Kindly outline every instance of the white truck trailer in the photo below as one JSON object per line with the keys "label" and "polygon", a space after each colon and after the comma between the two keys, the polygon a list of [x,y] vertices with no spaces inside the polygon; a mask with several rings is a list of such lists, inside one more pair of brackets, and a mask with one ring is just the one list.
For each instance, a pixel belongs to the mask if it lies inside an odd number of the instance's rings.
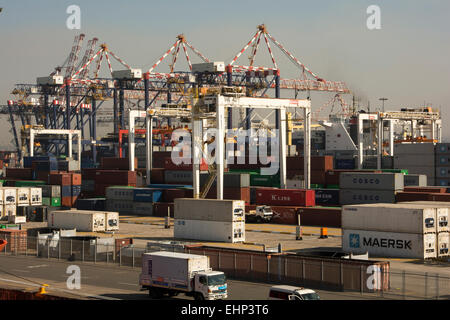
{"label": "white truck trailer", "polygon": [[173,296],[183,293],[188,296],[192,296],[197,300],[218,300],[227,298],[227,288],[226,277],[224,273],[219,271],[214,271],[210,268],[209,257],[200,255],[172,252],[158,251],[160,252],[146,253],[142,254],[142,270],[139,281],[142,290],[149,290],[149,295],[153,298],[159,298],[166,294]]}

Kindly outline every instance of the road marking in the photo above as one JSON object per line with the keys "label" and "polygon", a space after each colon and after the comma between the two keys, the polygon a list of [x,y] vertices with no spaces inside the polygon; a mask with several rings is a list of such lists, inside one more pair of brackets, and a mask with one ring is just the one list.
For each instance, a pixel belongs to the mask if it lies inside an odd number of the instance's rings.
{"label": "road marking", "polygon": [[27,270],[15,269],[11,269],[12,271],[21,272],[29,273],[31,271]]}
{"label": "road marking", "polygon": [[118,282],[118,284],[126,285],[131,286],[137,286],[137,284],[125,283]]}
{"label": "road marking", "polygon": [[42,265],[28,266],[26,267],[29,268],[37,268],[44,267],[48,267],[49,265],[44,264]]}

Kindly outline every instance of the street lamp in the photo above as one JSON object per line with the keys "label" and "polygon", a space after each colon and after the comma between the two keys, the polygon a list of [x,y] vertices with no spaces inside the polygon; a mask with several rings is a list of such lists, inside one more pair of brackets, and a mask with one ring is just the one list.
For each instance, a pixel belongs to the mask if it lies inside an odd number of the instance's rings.
{"label": "street lamp", "polygon": [[382,111],[384,112],[385,111],[384,107],[385,101],[389,100],[386,98],[379,98],[380,101],[382,101]]}

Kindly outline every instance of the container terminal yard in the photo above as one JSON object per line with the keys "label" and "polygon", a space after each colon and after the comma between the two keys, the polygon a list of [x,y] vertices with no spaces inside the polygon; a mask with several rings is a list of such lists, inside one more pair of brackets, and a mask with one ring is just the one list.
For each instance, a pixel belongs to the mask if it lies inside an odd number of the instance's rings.
{"label": "container terminal yard", "polygon": [[[0,300],[392,300],[448,300],[450,296],[450,144],[444,139],[445,121],[440,109],[428,104],[384,106],[388,98],[379,98],[382,108],[363,107],[356,89],[341,79],[325,79],[288,48],[292,45],[271,31],[272,24],[258,24],[254,30],[241,28],[249,40],[230,49],[228,61],[203,54],[209,42],[195,43],[182,33],[167,41],[167,48],[150,48],[163,54],[148,68],[141,68],[120,54],[113,40],[107,44],[93,34],[70,31],[73,42],[61,64],[46,65],[47,73],[27,75],[27,83],[12,83],[8,100],[0,102],[0,116],[10,128],[11,149],[0,151]],[[269,64],[256,63],[262,54],[269,56]],[[326,97],[323,104],[316,103],[315,96]],[[290,64],[278,62],[281,56]]]}

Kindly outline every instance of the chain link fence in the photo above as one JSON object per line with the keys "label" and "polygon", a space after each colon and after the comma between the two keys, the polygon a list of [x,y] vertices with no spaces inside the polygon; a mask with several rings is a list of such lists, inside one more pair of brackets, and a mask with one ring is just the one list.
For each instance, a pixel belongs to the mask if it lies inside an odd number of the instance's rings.
{"label": "chain link fence", "polygon": [[182,244],[172,243],[150,243],[145,247],[139,247],[109,238],[100,243],[101,238],[97,240],[93,239],[59,238],[42,236],[36,237],[27,236],[21,237],[12,234],[0,236],[8,242],[1,250],[0,255],[31,256],[47,259],[107,264],[111,264],[139,269],[141,265],[143,253],[159,251],[186,252],[209,255],[212,269],[222,270],[230,278],[257,282],[289,284],[327,290],[359,292],[363,296],[387,299],[450,299],[450,277],[443,276],[436,273],[416,273],[387,269],[380,270],[374,265],[367,267],[356,264],[343,267],[343,263],[333,264],[319,258],[315,261],[306,260],[299,257],[275,254],[270,256],[254,252],[234,252],[217,250],[213,253],[204,250],[200,247],[195,250],[189,249]]}

